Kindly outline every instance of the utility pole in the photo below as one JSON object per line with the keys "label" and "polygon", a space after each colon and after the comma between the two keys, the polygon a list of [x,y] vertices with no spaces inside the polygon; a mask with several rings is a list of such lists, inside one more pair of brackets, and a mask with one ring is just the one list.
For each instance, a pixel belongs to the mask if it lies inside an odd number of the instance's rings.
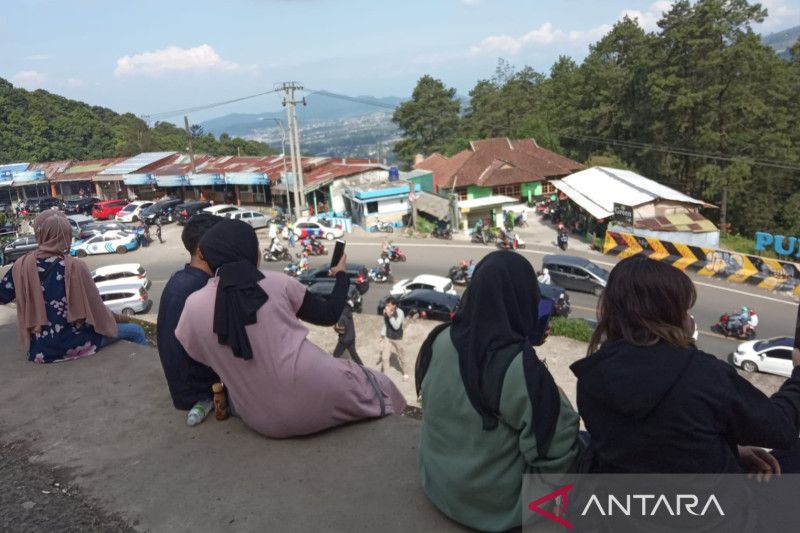
{"label": "utility pole", "polygon": [[285,83],[275,85],[275,89],[284,91],[285,95],[283,100],[283,104],[287,109],[287,118],[289,134],[290,149],[295,182],[294,188],[296,218],[300,218],[301,210],[306,207],[303,178],[302,159],[299,141],[299,135],[296,114],[296,106],[299,102],[305,105],[305,98],[299,101],[295,99],[295,91],[302,91],[304,87],[297,82],[283,82]]}
{"label": "utility pole", "polygon": [[[192,138],[189,125],[188,116],[184,114],[185,131],[186,131],[190,161],[191,169],[191,173],[194,174],[195,172],[195,164],[193,151]],[[185,201],[185,186],[182,181],[181,189],[182,193],[181,196]]]}
{"label": "utility pole", "polygon": [[287,214],[291,214],[291,205],[290,194],[287,171],[286,158],[286,130],[282,122],[276,118],[272,118],[280,128],[282,135],[282,150],[281,154],[283,162],[283,168],[284,184],[286,187],[286,196]]}

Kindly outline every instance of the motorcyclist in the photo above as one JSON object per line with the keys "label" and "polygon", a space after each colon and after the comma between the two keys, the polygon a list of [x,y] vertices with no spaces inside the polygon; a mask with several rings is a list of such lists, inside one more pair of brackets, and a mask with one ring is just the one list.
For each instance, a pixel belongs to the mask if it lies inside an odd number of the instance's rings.
{"label": "motorcyclist", "polygon": [[538,277],[538,282],[541,284],[545,284],[547,285],[551,284],[551,279],[548,268],[544,268],[541,273]]}
{"label": "motorcyclist", "polygon": [[728,322],[727,326],[729,331],[734,332],[743,332],[744,328],[750,321],[750,313],[748,307],[742,306],[738,315],[731,313]]}
{"label": "motorcyclist", "polygon": [[270,247],[269,252],[272,256],[276,257],[282,254],[284,250],[281,240],[277,236],[272,239]]}
{"label": "motorcyclist", "polygon": [[474,273],[476,266],[475,262],[474,260],[470,260],[468,266],[467,264],[466,273],[466,277],[468,281],[471,280],[472,277]]}
{"label": "motorcyclist", "polygon": [[395,254],[396,252],[396,248],[391,240],[387,242],[386,248],[387,262],[390,260],[394,259]]}
{"label": "motorcyclist", "polygon": [[562,249],[566,249],[568,241],[568,237],[569,233],[566,227],[562,222],[558,226],[558,244]]}

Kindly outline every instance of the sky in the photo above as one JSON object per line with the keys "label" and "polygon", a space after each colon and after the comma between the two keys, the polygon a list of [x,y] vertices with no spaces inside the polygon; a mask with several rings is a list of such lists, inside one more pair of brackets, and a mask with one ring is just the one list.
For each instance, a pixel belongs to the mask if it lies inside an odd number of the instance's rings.
{"label": "sky", "polygon": [[[660,15],[672,2],[665,0],[265,0],[0,0],[0,76],[25,89],[39,88],[122,112],[149,115],[270,91],[276,83],[295,79],[311,89],[358,95],[407,97],[421,75],[430,74],[465,96],[477,80],[492,76],[498,56],[518,67],[529,65],[545,74],[560,55],[568,55],[579,61],[586,55],[589,45],[604,35],[625,13],[637,17],[644,29],[655,30]],[[770,15],[756,30],[764,34],[800,24],[800,0],[762,0]],[[273,94],[195,114],[191,119],[202,120],[230,113],[280,110],[280,98]]]}

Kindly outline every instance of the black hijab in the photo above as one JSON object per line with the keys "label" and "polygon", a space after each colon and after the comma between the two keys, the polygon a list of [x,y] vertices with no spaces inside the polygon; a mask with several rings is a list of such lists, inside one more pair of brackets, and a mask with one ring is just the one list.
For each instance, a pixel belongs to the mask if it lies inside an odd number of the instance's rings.
{"label": "black hijab", "polygon": [[220,344],[231,346],[234,356],[248,360],[253,357],[251,346],[244,326],[256,323],[257,310],[268,301],[268,296],[258,283],[264,276],[258,269],[259,245],[255,230],[247,223],[237,220],[226,219],[219,222],[206,232],[200,240],[200,250],[204,258],[219,277],[214,310],[213,331],[217,336]]}
{"label": "black hijab", "polygon": [[[533,414],[531,421],[541,455],[545,454],[552,439],[560,408],[559,394],[552,376],[536,354],[529,340],[537,322],[540,296],[536,274],[528,260],[513,251],[497,251],[488,255],[477,265],[470,285],[462,299],[460,307],[450,327],[450,337],[458,352],[460,373],[470,402],[482,417],[484,430],[494,430],[498,425],[499,406],[504,378],[511,362],[522,350],[524,374]],[[418,393],[432,354],[432,345],[436,335],[448,326],[443,326],[433,331],[422,347],[417,365],[417,385]]]}

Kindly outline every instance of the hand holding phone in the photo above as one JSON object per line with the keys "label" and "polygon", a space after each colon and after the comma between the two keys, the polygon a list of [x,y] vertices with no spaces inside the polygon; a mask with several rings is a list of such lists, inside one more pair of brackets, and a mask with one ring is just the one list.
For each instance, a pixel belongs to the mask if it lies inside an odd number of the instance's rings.
{"label": "hand holding phone", "polygon": [[346,269],[345,257],[344,253],[346,244],[344,240],[337,240],[335,245],[330,264],[330,275],[335,276],[338,271],[345,271]]}

